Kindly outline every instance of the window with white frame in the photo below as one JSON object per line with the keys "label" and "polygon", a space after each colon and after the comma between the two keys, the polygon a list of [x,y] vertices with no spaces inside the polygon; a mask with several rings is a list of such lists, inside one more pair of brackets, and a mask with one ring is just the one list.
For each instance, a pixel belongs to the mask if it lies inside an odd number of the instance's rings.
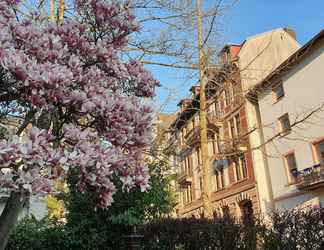
{"label": "window with white frame", "polygon": [[218,168],[220,169],[215,170],[214,183],[215,181],[215,191],[217,191],[223,188],[224,188],[224,169],[222,168]]}
{"label": "window with white frame", "polygon": [[246,160],[244,155],[241,156],[234,160],[233,164],[234,164],[235,175],[236,181],[239,181],[244,179],[247,178],[247,167]]}

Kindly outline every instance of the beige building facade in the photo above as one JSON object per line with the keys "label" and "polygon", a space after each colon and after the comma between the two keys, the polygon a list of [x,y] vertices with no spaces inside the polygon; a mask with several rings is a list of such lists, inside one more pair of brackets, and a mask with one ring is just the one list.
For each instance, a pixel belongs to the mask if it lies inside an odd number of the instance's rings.
{"label": "beige building facade", "polygon": [[[299,43],[296,40],[296,36],[293,30],[285,28],[280,28],[247,38],[238,56],[239,58],[239,67],[241,74],[242,85],[245,96],[249,90],[264,80],[269,75],[290,56],[297,51],[300,47]],[[263,139],[262,131],[257,129],[261,124],[259,110],[251,101],[247,101],[245,107],[246,110],[250,144],[255,174],[257,182],[257,186],[260,204],[260,209],[264,214],[273,211],[274,207],[273,193],[270,176],[269,168],[267,164],[267,155],[264,151],[263,147],[259,146],[263,144],[262,137]]]}
{"label": "beige building facade", "polygon": [[[265,156],[259,149],[255,149],[255,145],[259,145],[261,138],[257,129],[258,119],[258,110],[247,96],[248,91],[269,75],[273,70],[295,52],[300,47],[295,38],[293,30],[280,28],[248,38],[242,44],[226,45],[220,53],[219,58],[220,66],[209,68],[206,92],[208,103],[207,116],[209,169],[211,197],[210,201],[215,216],[221,216],[228,213],[238,217],[266,212],[273,208],[273,193],[269,178],[270,174],[267,170]],[[178,217],[201,217],[203,213],[201,194],[203,184],[199,132],[199,86],[193,86],[190,90],[192,95],[188,98],[183,100],[179,103],[180,109],[175,120],[170,127],[170,137],[174,158],[174,164],[177,174],[177,191],[179,195],[179,204],[177,208]]]}

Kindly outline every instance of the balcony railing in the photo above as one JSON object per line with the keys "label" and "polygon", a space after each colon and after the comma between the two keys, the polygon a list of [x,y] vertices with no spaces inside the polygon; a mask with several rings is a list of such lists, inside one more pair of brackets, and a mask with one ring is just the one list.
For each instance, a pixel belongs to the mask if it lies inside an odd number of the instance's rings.
{"label": "balcony railing", "polygon": [[179,184],[183,185],[187,185],[191,183],[192,182],[192,178],[190,174],[189,176],[189,173],[185,171],[178,173],[177,178]]}
{"label": "balcony railing", "polygon": [[318,164],[314,165],[314,166],[307,168],[302,171],[296,171],[292,172],[292,174],[296,179],[296,185],[298,189],[304,190],[315,189],[321,186],[324,186],[324,165]]}
{"label": "balcony railing", "polygon": [[196,126],[190,130],[186,135],[185,138],[186,144],[190,146],[198,142],[199,142],[199,128],[200,127]]}
{"label": "balcony railing", "polygon": [[224,142],[220,143],[219,148],[219,153],[222,154],[228,154],[241,152],[247,150],[247,147],[248,143],[246,139],[242,138],[233,138],[235,139],[226,138]]}
{"label": "balcony railing", "polygon": [[207,121],[211,124],[216,125],[214,126],[221,127],[222,125],[222,115],[221,113],[217,113],[214,111],[212,111],[207,113]]}

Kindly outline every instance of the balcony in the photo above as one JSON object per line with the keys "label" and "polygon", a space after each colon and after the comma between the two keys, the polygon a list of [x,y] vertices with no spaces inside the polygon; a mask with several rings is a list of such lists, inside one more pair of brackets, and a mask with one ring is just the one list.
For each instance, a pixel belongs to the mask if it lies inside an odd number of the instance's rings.
{"label": "balcony", "polygon": [[212,125],[217,127],[221,127],[222,125],[222,114],[219,114],[214,111],[212,111],[207,113],[207,119],[208,123]]}
{"label": "balcony", "polygon": [[246,151],[248,148],[248,144],[247,140],[243,138],[241,139],[236,138],[234,139],[227,138],[224,142],[219,145],[219,153],[222,154],[233,154]]}
{"label": "balcony", "polygon": [[192,146],[194,144],[199,142],[200,135],[199,132],[199,128],[200,127],[196,126],[193,128],[186,134],[185,139],[186,143],[188,146]]}
{"label": "balcony", "polygon": [[243,96],[239,95],[236,95],[230,103],[228,103],[224,109],[224,110],[220,116],[221,120],[222,119],[230,113],[234,112],[236,110],[240,107],[241,107],[244,102],[244,100]]}
{"label": "balcony", "polygon": [[177,176],[177,180],[180,185],[185,186],[192,183],[192,177],[188,174],[190,173],[184,172],[180,172]]}
{"label": "balcony", "polygon": [[301,190],[309,190],[316,189],[316,188],[324,186],[324,165],[318,164],[314,165],[314,166],[307,168],[302,171],[296,171],[292,172],[292,174],[296,179],[296,187]]}

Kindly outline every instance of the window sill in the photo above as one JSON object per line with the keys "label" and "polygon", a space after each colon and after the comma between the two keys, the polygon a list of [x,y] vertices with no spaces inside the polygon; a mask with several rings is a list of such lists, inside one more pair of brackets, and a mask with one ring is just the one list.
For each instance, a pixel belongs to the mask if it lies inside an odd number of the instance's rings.
{"label": "window sill", "polygon": [[223,188],[220,188],[216,190],[214,190],[214,193],[217,193],[226,189],[226,187],[221,187]]}
{"label": "window sill", "polygon": [[243,182],[247,180],[249,178],[247,177],[244,178],[239,180],[233,183],[233,185],[235,185]]}

